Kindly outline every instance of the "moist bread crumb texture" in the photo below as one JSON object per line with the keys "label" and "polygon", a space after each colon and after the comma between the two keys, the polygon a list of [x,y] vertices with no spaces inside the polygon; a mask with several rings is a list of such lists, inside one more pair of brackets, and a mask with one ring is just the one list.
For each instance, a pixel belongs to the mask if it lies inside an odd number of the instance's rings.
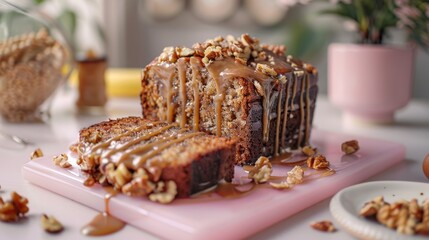
{"label": "moist bread crumb texture", "polygon": [[177,197],[186,197],[215,185],[221,180],[232,181],[234,171],[235,140],[222,137],[218,137],[202,132],[196,132],[186,128],[182,128],[176,123],[156,122],[147,120],[140,117],[128,117],[120,119],[105,121],[80,130],[77,162],[83,171],[89,173],[90,177],[103,185],[111,185],[117,190],[131,196],[153,196],[168,192],[167,186],[174,184],[177,189]]}
{"label": "moist bread crumb texture", "polygon": [[310,65],[285,54],[285,46],[261,45],[257,39],[245,34],[238,38],[230,36],[220,37],[195,44],[192,48],[178,47],[168,47],[143,70],[142,77],[141,103],[144,117],[148,119],[164,121],[177,124],[181,127],[188,126],[195,131],[203,131],[217,136],[232,137],[238,139],[234,157],[237,164],[253,164],[261,156],[276,156],[290,150],[298,149],[308,144],[317,94],[317,69]]}

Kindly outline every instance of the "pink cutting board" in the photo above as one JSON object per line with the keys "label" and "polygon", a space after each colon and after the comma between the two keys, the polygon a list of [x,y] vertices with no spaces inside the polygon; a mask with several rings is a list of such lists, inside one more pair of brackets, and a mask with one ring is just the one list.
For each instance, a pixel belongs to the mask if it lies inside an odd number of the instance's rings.
{"label": "pink cutting board", "polygon": [[[316,203],[333,195],[343,188],[360,182],[401,161],[405,155],[405,147],[399,144],[374,139],[324,132],[314,129],[312,133],[311,143],[331,161],[331,167],[336,170],[336,174],[328,177],[317,178],[296,186],[289,190],[280,191],[270,188],[258,188],[242,198],[230,199],[223,199],[213,195],[207,200],[200,199],[178,200],[168,205],[163,205],[139,198],[132,198],[122,195],[115,196],[110,202],[110,209],[112,214],[130,224],[164,238],[173,239],[240,239],[251,235]],[[50,156],[31,161],[24,165],[22,172],[24,176],[28,181],[78,202],[100,211],[104,211],[104,199],[105,191],[99,186],[88,188],[83,185],[84,175],[73,162],[72,169],[63,169],[52,164]],[[350,156],[343,156],[340,149],[341,143],[351,139],[357,139],[361,147],[358,153]],[[273,175],[285,175],[288,169],[275,165]],[[244,172],[241,167],[236,167],[236,179],[243,179]],[[303,156],[296,156],[298,161]]]}

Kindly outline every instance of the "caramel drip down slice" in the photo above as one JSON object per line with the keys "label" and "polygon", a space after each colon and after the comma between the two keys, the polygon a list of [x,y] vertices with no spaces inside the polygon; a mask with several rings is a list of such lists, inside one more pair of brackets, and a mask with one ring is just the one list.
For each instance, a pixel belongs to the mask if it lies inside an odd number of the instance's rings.
{"label": "caramel drip down slice", "polygon": [[193,123],[193,130],[195,131],[199,131],[200,111],[200,100],[199,89],[201,78],[201,74],[199,70],[200,64],[200,62],[198,58],[192,57],[190,59],[190,63],[192,71],[192,85],[194,97],[194,102]]}
{"label": "caramel drip down slice", "polygon": [[167,121],[168,123],[172,123],[174,119],[174,111],[175,111],[173,99],[173,81],[175,77],[175,73],[173,71],[168,78],[167,81],[167,96],[166,100],[167,108]]}
{"label": "caramel drip down slice", "polygon": [[185,58],[180,58],[177,63],[178,73],[180,86],[179,84],[179,96],[181,104],[181,113],[180,126],[181,128],[185,127],[186,123],[187,123],[186,114],[186,105],[187,101],[186,90],[186,62]]}
{"label": "caramel drip down slice", "polygon": [[263,127],[263,144],[267,144],[269,140],[270,122],[270,118],[271,104],[273,99],[272,95],[272,91],[274,86],[274,84],[268,80],[261,83],[264,89],[264,93],[262,105],[263,107],[263,117],[262,121]]}
{"label": "caramel drip down slice", "polygon": [[306,88],[306,84],[308,76],[308,74],[305,70],[304,77],[301,82],[300,97],[299,101],[300,117],[300,122],[298,128],[298,138],[297,147],[298,149],[301,145],[302,140],[303,136],[303,129],[305,121],[304,101],[304,95]]}
{"label": "caramel drip down slice", "polygon": [[[308,145],[309,143],[310,132],[311,124],[311,120],[310,115],[311,109],[310,90],[310,79],[308,75],[306,81],[306,87],[307,85],[306,94],[306,122],[305,141],[305,145]],[[309,74],[307,72],[307,75]]]}
{"label": "caramel drip down slice", "polygon": [[276,156],[280,154],[279,150],[280,134],[281,115],[281,107],[282,101],[283,91],[285,84],[281,82],[279,82],[280,88],[278,97],[277,110],[276,130],[275,142],[275,146],[273,156]]}
{"label": "caramel drip down slice", "polygon": [[[297,92],[298,78],[297,74],[298,73],[294,72],[294,78],[293,91],[291,101],[291,111],[294,111],[296,109],[295,106],[294,100],[295,100]],[[298,147],[297,145],[296,148]],[[292,145],[291,147],[293,147]],[[293,136],[292,137],[293,139]]]}
{"label": "caramel drip down slice", "polygon": [[289,102],[290,96],[291,80],[288,80],[286,84],[287,85],[286,90],[284,107],[283,114],[282,132],[281,135],[281,148],[285,148],[286,144],[286,138],[287,124],[289,116],[288,114],[289,108]]}
{"label": "caramel drip down slice", "polygon": [[201,132],[191,132],[181,135],[183,136],[177,135],[176,139],[167,142],[167,143],[160,145],[156,148],[153,148],[153,150],[147,153],[139,158],[135,159],[133,163],[134,168],[137,169],[143,167],[147,160],[159,154],[165,149],[175,144],[177,144],[183,142],[187,139],[200,135],[201,135],[205,134]]}

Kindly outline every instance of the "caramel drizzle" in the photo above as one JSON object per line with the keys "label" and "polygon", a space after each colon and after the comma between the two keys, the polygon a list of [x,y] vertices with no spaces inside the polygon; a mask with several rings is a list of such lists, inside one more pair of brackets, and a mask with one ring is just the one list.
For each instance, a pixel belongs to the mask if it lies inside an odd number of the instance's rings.
{"label": "caramel drizzle", "polygon": [[143,125],[135,128],[131,130],[124,133],[118,135],[109,139],[110,140],[105,141],[93,146],[90,151],[93,152],[101,148],[105,148],[111,145],[112,142],[119,140],[119,139],[130,135],[136,132],[140,131],[149,127],[154,127],[154,125],[161,123],[159,122],[154,122],[151,124]]}
{"label": "caramel drizzle", "polygon": [[180,83],[179,88],[179,96],[181,103],[181,113],[180,126],[181,128],[185,127],[187,121],[186,116],[186,104],[187,100],[186,89],[186,62],[185,58],[180,58],[177,63],[178,73]]}
{"label": "caramel drizzle", "polygon": [[[305,134],[306,144],[308,144],[309,140],[311,119],[310,115],[311,109],[310,88],[310,79],[308,75],[306,81],[307,86],[306,93],[306,129]],[[307,72],[307,75],[309,74]]]}
{"label": "caramel drizzle", "polygon": [[269,125],[270,105],[272,98],[272,91],[274,87],[273,80],[269,77],[262,74],[248,67],[241,64],[235,62],[229,59],[226,59],[222,61],[216,61],[207,66],[207,68],[211,76],[214,80],[216,84],[217,92],[215,99],[216,116],[217,134],[221,134],[221,128],[222,118],[221,114],[222,106],[222,101],[218,101],[224,99],[224,92],[222,79],[224,81],[228,78],[241,77],[247,79],[253,79],[259,82],[264,89],[263,101],[262,106],[263,104],[263,142],[267,144],[269,137]]}
{"label": "caramel drizzle", "polygon": [[190,63],[192,70],[192,83],[194,98],[194,102],[193,123],[193,130],[195,131],[199,131],[200,111],[200,99],[199,90],[200,80],[201,74],[198,68],[200,64],[199,59],[194,57],[190,57]]}
{"label": "caramel drizzle", "polygon": [[[280,154],[279,149],[280,131],[281,113],[281,106],[283,93],[283,89],[285,85],[285,84],[280,81],[279,80],[280,88],[280,89],[278,97],[277,112],[276,132],[275,143],[274,154],[272,155],[276,156]],[[286,117],[287,112],[283,115]],[[287,102],[287,99],[286,100]]]}
{"label": "caramel drizzle", "polygon": [[[288,117],[289,105],[288,103],[290,95],[291,81],[286,82],[287,86],[285,100],[283,113],[284,117],[283,118],[282,129],[282,133],[281,142],[282,148],[285,148],[286,146],[286,136]],[[294,80],[293,78],[292,81]]]}
{"label": "caramel drizzle", "polygon": [[169,75],[167,83],[167,121],[168,123],[172,123],[173,122],[174,114],[174,104],[172,100],[173,94],[173,80],[175,77],[175,73],[173,72]]}
{"label": "caramel drizzle", "polygon": [[[307,175],[307,180],[309,180],[330,176],[336,173],[335,169],[329,168],[325,168],[327,169],[313,171],[313,172]],[[313,177],[314,176],[316,177]]]}
{"label": "caramel drizzle", "polygon": [[[128,149],[132,146],[149,139],[155,136],[165,133],[167,130],[177,126],[177,125],[178,124],[174,123],[160,128],[155,131],[149,133],[132,140],[121,146],[117,148],[115,148],[107,152],[106,153],[103,157],[107,158],[120,151],[122,151]],[[123,135],[118,135],[119,138],[116,139],[119,139],[125,136]],[[135,131],[131,131],[134,132],[134,133],[140,131],[138,130]]]}
{"label": "caramel drizzle", "polygon": [[[137,138],[130,141],[122,145],[117,144],[118,147],[108,150],[110,146],[113,142],[131,134],[141,131],[144,127],[135,128],[126,133],[120,134],[109,140],[96,146],[106,151],[103,153],[103,160],[110,162],[115,162],[116,164],[123,163],[128,167],[135,169],[141,168],[148,160],[162,153],[167,148],[176,144],[179,144],[190,138],[191,138],[205,134],[202,132],[191,132],[186,128],[179,129],[178,132],[174,132],[170,135],[164,136],[168,130],[174,127],[178,127],[179,123],[172,123],[154,130],[148,133],[143,134]],[[157,139],[150,143],[144,144],[128,151],[127,150],[136,145],[143,142],[161,134],[161,138]],[[118,160],[112,160],[116,153],[120,152],[123,151],[125,152],[120,156]]]}
{"label": "caramel drizzle", "polygon": [[263,127],[263,144],[267,144],[269,140],[270,122],[270,112],[271,108],[272,92],[274,86],[268,81],[266,81],[265,84],[261,84],[264,88],[263,105],[263,117],[262,121]]}
{"label": "caramel drizzle", "polygon": [[212,78],[215,82],[216,90],[216,94],[213,99],[215,104],[215,108],[216,128],[216,136],[221,136],[222,134],[222,104],[225,96],[224,91],[223,83],[221,78],[222,78],[221,74],[217,73],[213,67],[210,67],[214,65],[212,64],[208,66],[207,67],[207,68]]}
{"label": "caramel drizzle", "polygon": [[182,136],[175,139],[164,144],[160,145],[155,149],[149,152],[137,159],[133,162],[133,165],[136,169],[143,166],[149,158],[151,158],[159,154],[165,149],[171,146],[172,145],[183,142],[187,139],[200,135],[201,135],[205,134],[201,132],[190,132],[192,133],[187,133]]}
{"label": "caramel drizzle", "polygon": [[298,129],[298,144],[297,148],[299,148],[301,145],[303,134],[302,135],[303,130],[304,129],[302,129],[305,122],[305,113],[303,108],[304,106],[304,92],[306,88],[307,83],[308,73],[305,71],[304,77],[301,82],[300,97],[299,105],[300,113],[300,123]]}
{"label": "caramel drizzle", "polygon": [[164,137],[151,143],[149,143],[131,150],[131,151],[126,152],[119,160],[119,162],[123,162],[127,158],[132,155],[135,154],[144,154],[148,152],[149,150],[158,148],[159,145],[170,140],[175,139],[177,138],[178,134],[179,134],[185,131],[185,129],[180,129],[177,134],[175,133],[174,132],[171,136],[165,137]]}
{"label": "caramel drizzle", "polygon": [[[294,99],[296,98],[297,90],[298,77],[297,76],[295,71],[294,74],[294,81],[295,79],[293,86],[293,91],[291,101],[291,110],[294,111],[295,109]],[[297,146],[296,146],[297,148],[299,147]]]}

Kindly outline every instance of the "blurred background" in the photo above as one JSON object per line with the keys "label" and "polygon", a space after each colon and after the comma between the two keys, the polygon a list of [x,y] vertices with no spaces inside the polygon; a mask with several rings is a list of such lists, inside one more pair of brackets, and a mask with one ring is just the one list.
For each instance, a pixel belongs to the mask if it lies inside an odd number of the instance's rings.
{"label": "blurred background", "polygon": [[[285,44],[288,49],[287,53],[311,63],[319,69],[319,84],[322,95],[327,93],[327,47],[334,42],[348,42],[352,43],[356,41],[356,33],[352,32],[353,25],[334,16],[321,14],[321,10],[329,8],[334,1],[302,0],[15,0],[16,4],[36,6],[59,20],[70,33],[75,44],[78,55],[90,49],[101,55],[107,55],[109,67],[132,68],[142,68],[162,52],[163,48],[167,46],[191,46],[196,42],[200,42],[217,36],[230,34],[236,36],[246,33],[258,38],[264,43]],[[416,53],[415,73],[413,91],[413,98],[422,99],[429,99],[429,54],[419,48]],[[389,31],[389,38],[386,42],[394,44],[403,44],[406,40],[405,34],[399,30]]]}

